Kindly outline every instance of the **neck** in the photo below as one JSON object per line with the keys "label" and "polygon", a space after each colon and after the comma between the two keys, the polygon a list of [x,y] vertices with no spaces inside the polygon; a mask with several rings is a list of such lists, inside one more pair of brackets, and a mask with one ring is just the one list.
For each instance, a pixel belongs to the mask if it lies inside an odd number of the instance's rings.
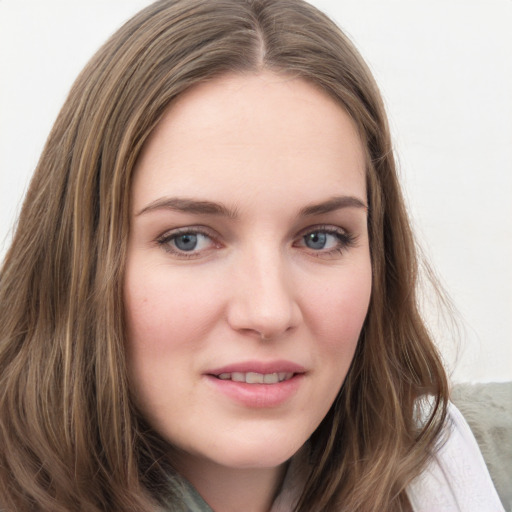
{"label": "neck", "polygon": [[268,468],[253,468],[243,469],[227,467],[202,459],[193,460],[189,458],[185,464],[178,460],[177,466],[180,472],[194,487],[204,500],[214,511],[231,512],[238,512],[242,510],[246,512],[268,512],[281,485],[286,471],[286,463],[276,467]]}

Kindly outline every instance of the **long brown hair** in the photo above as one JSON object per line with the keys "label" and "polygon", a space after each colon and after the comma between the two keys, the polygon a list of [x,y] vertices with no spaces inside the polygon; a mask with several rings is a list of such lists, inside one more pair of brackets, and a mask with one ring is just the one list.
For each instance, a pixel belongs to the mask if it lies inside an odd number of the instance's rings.
{"label": "long brown hair", "polygon": [[[228,72],[245,73],[266,69],[309,80],[337,100],[355,121],[366,149],[370,244],[373,269],[372,299],[353,363],[334,405],[310,440],[312,471],[296,510],[303,511],[374,511],[407,509],[406,485],[421,471],[438,438],[444,420],[447,391],[445,372],[418,311],[416,295],[417,261],[414,242],[397,178],[388,126],[380,95],[368,68],[347,38],[325,15],[300,0],[160,0],[129,20],[97,53],[77,79],[53,127],[31,183],[0,276],[0,506],[9,511],[148,511],[164,495],[166,443],[148,427],[131,404],[125,369],[122,282],[129,223],[129,203],[132,172],[142,146],[172,100],[193,85]],[[431,411],[420,427],[415,415],[418,402],[431,395]]]}

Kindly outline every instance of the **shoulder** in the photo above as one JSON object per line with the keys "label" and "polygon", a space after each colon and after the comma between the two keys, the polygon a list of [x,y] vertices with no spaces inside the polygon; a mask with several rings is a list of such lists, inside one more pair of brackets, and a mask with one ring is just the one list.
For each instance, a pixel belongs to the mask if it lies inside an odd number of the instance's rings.
{"label": "shoulder", "polygon": [[414,512],[431,512],[435,510],[446,512],[505,512],[494,487],[476,441],[465,419],[456,407],[451,402],[448,406],[447,430],[444,443],[439,447],[426,468],[410,485],[407,492],[413,508]]}

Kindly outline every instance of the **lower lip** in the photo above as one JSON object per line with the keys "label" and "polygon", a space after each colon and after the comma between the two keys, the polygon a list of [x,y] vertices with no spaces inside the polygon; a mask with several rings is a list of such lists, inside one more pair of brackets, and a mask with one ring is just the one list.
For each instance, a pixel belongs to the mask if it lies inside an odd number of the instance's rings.
{"label": "lower lip", "polygon": [[231,399],[247,407],[254,408],[266,408],[277,407],[288,401],[297,392],[305,374],[295,374],[292,378],[284,381],[273,384],[248,384],[244,382],[238,382],[230,380],[223,380],[211,375],[207,375],[208,382],[212,384],[216,389]]}

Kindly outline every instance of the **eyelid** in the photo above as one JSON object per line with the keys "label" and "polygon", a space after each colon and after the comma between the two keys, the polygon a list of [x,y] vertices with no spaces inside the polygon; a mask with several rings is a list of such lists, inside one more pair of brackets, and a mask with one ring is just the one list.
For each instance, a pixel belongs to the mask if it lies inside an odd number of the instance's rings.
{"label": "eyelid", "polygon": [[305,248],[308,253],[309,254],[315,257],[326,257],[338,255],[355,246],[359,236],[343,228],[338,226],[322,224],[324,225],[315,225],[302,229],[297,235],[294,241],[294,245],[303,240],[306,235],[316,232],[322,232],[330,234],[337,237],[339,240],[339,245],[333,248],[324,250],[313,250],[304,245],[300,245],[301,248]]}
{"label": "eyelid", "polygon": [[315,225],[312,225],[305,228],[301,229],[297,235],[297,238],[304,236],[309,233],[318,231],[319,232],[326,232],[334,234],[336,233],[343,234],[349,234],[348,230],[344,228],[330,224],[319,224]]}
{"label": "eyelid", "polygon": [[212,230],[204,226],[185,226],[183,227],[171,229],[164,232],[155,239],[155,243],[162,248],[168,253],[182,259],[200,258],[204,253],[209,251],[212,248],[202,249],[203,250],[183,251],[173,247],[168,243],[178,237],[185,234],[201,235],[210,239],[212,243],[216,248],[220,248],[222,246],[218,240],[218,235]]}

